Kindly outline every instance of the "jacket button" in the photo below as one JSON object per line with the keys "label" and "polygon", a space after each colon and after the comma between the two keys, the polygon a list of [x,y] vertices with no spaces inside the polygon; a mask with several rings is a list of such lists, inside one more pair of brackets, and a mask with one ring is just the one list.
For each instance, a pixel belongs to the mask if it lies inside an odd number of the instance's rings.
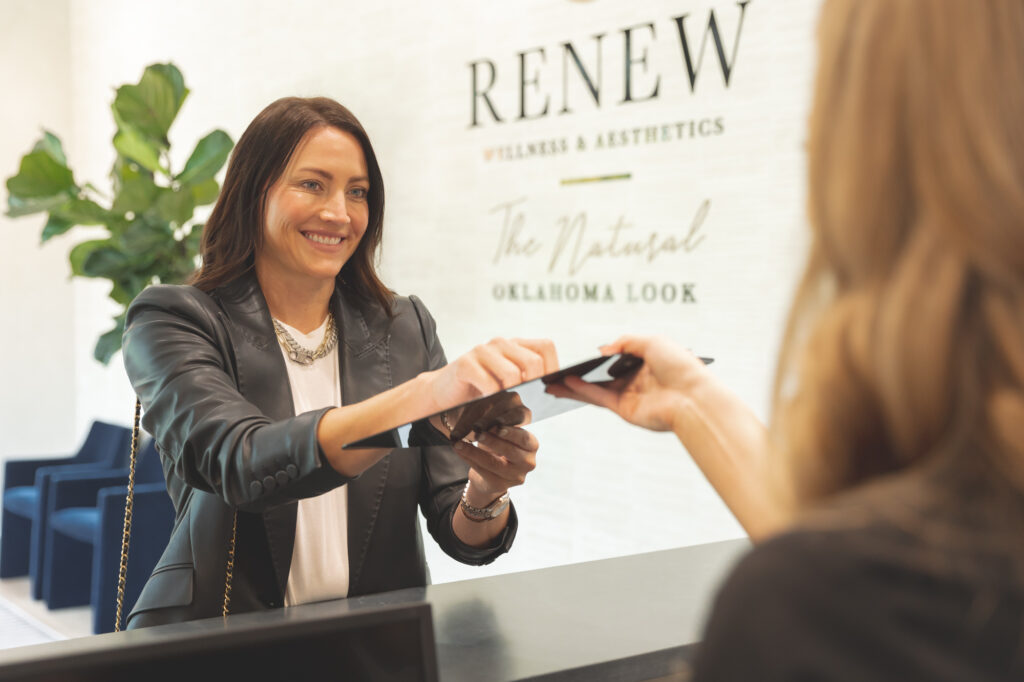
{"label": "jacket button", "polygon": [[258,481],[253,481],[250,485],[250,492],[254,497],[259,495],[263,492],[263,488],[262,484]]}
{"label": "jacket button", "polygon": [[277,483],[273,476],[267,476],[263,478],[262,484],[264,489],[268,492],[273,491],[276,487]]}
{"label": "jacket button", "polygon": [[290,480],[288,475],[285,471],[281,470],[275,474],[275,478],[278,484],[282,486],[286,485]]}
{"label": "jacket button", "polygon": [[288,476],[293,479],[298,477],[298,470],[297,466],[293,464],[290,464],[286,466],[285,470]]}

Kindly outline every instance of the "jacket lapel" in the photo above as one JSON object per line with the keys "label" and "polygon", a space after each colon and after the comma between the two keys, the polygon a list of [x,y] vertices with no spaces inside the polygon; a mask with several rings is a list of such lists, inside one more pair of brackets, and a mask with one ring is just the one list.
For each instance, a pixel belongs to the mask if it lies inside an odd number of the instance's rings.
{"label": "jacket lapel", "polygon": [[[232,338],[239,392],[275,422],[294,416],[294,404],[284,359],[274,335],[272,321],[267,304],[254,274],[249,273],[219,290],[221,305],[231,322]],[[277,584],[283,600],[294,543],[297,512],[297,502],[291,501],[263,511],[262,516],[271,561],[274,567]]]}
{"label": "jacket lapel", "polygon": [[[274,336],[271,316],[255,275],[250,273],[217,291],[221,306],[231,323],[232,337],[239,391],[272,420],[281,420],[294,416],[294,405],[284,359]],[[336,290],[331,302],[332,310],[338,325],[339,343],[339,364],[343,405],[359,402],[392,387],[388,328],[390,320],[380,306],[360,306]],[[348,484],[348,548],[350,568],[350,593],[360,574],[383,496],[390,457],[386,458]],[[262,516],[280,593],[284,596],[294,543],[298,502],[292,501],[265,511]]]}
{"label": "jacket lapel", "polygon": [[254,274],[251,273],[218,290],[221,306],[231,322],[233,348],[235,355],[237,378],[239,391],[273,421],[294,417],[294,405],[284,360],[273,332],[272,320],[267,305]]}
{"label": "jacket lapel", "polygon": [[[343,404],[350,404],[364,400],[392,387],[390,356],[390,337],[387,332],[390,320],[379,306],[359,306],[348,297],[337,293],[333,299],[335,319],[339,321],[339,334],[342,341],[339,352]],[[348,483],[348,526],[349,592],[352,593],[361,573],[385,489],[390,461],[389,455],[358,477]]]}

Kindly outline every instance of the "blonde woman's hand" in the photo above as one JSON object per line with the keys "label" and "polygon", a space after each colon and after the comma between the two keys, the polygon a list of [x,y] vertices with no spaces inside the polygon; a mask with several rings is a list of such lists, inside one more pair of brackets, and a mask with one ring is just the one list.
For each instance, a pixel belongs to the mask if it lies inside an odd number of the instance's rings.
{"label": "blonde woman's hand", "polygon": [[704,363],[691,352],[665,337],[624,336],[600,349],[604,354],[627,353],[643,359],[643,365],[636,373],[605,386],[588,383],[576,377],[567,377],[562,385],[550,385],[547,390],[558,397],[573,398],[608,408],[630,423],[655,431],[673,430],[676,419],[691,397],[693,387],[708,375]]}

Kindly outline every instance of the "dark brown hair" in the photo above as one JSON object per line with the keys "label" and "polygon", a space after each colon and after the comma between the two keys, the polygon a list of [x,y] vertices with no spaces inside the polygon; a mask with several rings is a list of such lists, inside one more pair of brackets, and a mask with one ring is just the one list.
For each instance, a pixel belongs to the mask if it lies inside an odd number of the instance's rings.
{"label": "dark brown hair", "polygon": [[228,283],[253,268],[255,255],[262,245],[267,192],[283,172],[299,143],[310,130],[322,126],[329,126],[351,134],[359,143],[364,154],[369,176],[369,224],[357,248],[338,274],[339,285],[345,290],[365,299],[376,301],[390,314],[393,296],[376,275],[373,261],[381,243],[384,208],[384,190],[381,172],[367,133],[354,115],[339,103],[324,97],[309,98],[287,97],[275,101],[261,111],[249,125],[234,148],[221,192],[203,232],[200,250],[202,262],[190,283],[205,292]]}

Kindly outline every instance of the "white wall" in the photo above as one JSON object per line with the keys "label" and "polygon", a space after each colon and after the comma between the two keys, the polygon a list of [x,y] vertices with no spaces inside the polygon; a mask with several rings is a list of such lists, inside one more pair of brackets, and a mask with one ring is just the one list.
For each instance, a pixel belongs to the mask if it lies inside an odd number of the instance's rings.
{"label": "white wall", "polygon": [[[72,451],[80,435],[76,427],[79,407],[75,389],[75,309],[66,256],[67,244],[55,240],[40,248],[40,235],[46,216],[12,219],[0,215],[0,306],[5,322],[0,344],[0,459]],[[29,3],[8,0],[0,4],[0,92],[4,93],[4,106],[0,107],[0,173],[4,179],[18,172],[18,161],[46,128],[66,137],[71,123],[71,75],[68,0],[41,0]],[[3,193],[6,208],[6,188]]]}
{"label": "white wall", "polygon": [[[10,173],[41,120],[63,136],[78,176],[103,186],[112,158],[110,104],[116,85],[137,80],[146,64],[161,60],[178,64],[192,92],[170,134],[179,168],[200,136],[219,126],[236,138],[259,109],[277,96],[326,94],[347,104],[367,126],[381,161],[389,191],[382,272],[399,293],[418,293],[433,311],[450,358],[495,335],[548,336],[556,340],[565,363],[591,355],[597,345],[627,331],[663,332],[716,359],[715,370],[763,416],[783,312],[802,254],[804,183],[802,145],[813,58],[813,21],[820,0],[751,0],[730,85],[726,88],[710,47],[695,92],[689,92],[672,17],[686,13],[694,50],[713,8],[727,47],[733,45],[740,10],[734,0],[532,1],[447,0],[443,3],[251,0],[142,3],[132,0],[72,0],[68,3],[0,5],[5,15],[30,17],[5,43],[0,73],[13,100],[29,102],[3,130],[0,165]],[[542,443],[538,468],[515,497],[522,521],[516,550],[483,572],[431,557],[435,581],[738,537],[743,533],[672,436],[642,432],[590,407],[534,427]],[[62,256],[78,236],[39,250],[35,241],[41,221],[3,221],[7,233],[21,235],[4,254],[3,294],[7,309],[19,310],[41,364],[20,359],[21,334],[4,335],[4,395],[2,455],[38,444],[41,425],[54,445],[70,444],[94,417],[127,423],[133,399],[117,356],[107,369],[90,359],[95,338],[109,327],[110,308],[103,283],[78,280],[69,288]],[[592,35],[604,32],[603,106],[590,105],[577,80],[572,87],[575,114],[469,127],[469,62],[488,57],[500,68],[495,104],[514,119],[517,52],[543,46],[548,52],[539,81],[560,99],[561,43],[571,40],[593,69]],[[587,213],[592,235],[604,235],[619,216],[634,224],[637,233],[676,234],[704,199],[712,201],[700,249],[654,258],[593,259],[575,274],[547,267],[559,217]],[[606,150],[592,148],[604,131],[703,118],[724,118],[722,135]],[[495,298],[494,289],[510,282],[534,284],[599,282],[615,289],[616,301],[604,304],[512,302]],[[648,50],[648,72],[634,65],[636,93],[652,86],[652,72],[662,73],[660,98],[621,106],[623,28],[649,22],[656,23],[656,40],[636,31],[634,47]],[[527,229],[544,247],[536,256],[495,260],[501,226],[493,207],[526,196]],[[498,164],[486,151],[560,137],[586,140],[589,150]],[[697,282],[697,304],[628,302],[627,286]],[[624,172],[633,175],[629,182],[563,186],[559,179]],[[39,408],[55,395],[62,401],[54,417]],[[53,40],[52,17],[70,40]],[[30,78],[28,68],[47,71]]]}

